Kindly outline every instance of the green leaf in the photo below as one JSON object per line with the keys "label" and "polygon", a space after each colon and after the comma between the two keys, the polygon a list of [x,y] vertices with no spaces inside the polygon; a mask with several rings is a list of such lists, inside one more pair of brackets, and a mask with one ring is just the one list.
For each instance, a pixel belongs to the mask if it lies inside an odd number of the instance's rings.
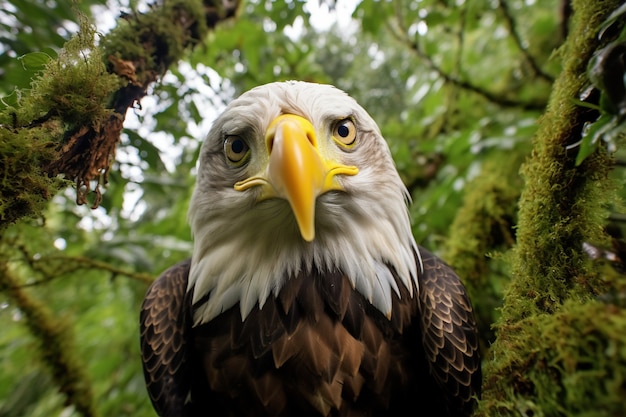
{"label": "green leaf", "polygon": [[626,3],[624,3],[615,10],[614,10],[600,27],[598,36],[601,40],[607,32],[615,23],[620,21],[620,20],[626,12]]}
{"label": "green leaf", "polygon": [[611,115],[607,114],[603,114],[597,121],[585,127],[582,138],[580,142],[579,149],[575,163],[578,166],[597,149],[599,141],[609,128],[614,124],[615,118]]}
{"label": "green leaf", "polygon": [[45,66],[52,58],[51,56],[44,52],[32,52],[18,57],[18,59],[23,65],[24,69],[31,70],[43,69]]}

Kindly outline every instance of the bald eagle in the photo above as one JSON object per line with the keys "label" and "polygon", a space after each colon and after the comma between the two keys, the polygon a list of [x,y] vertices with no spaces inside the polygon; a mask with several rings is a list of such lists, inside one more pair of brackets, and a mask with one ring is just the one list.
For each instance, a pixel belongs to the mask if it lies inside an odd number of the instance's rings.
{"label": "bald eagle", "polygon": [[141,350],[147,390],[160,416],[249,415],[468,415],[480,393],[480,364],[476,324],[466,290],[455,273],[439,259],[414,242],[407,205],[410,197],[398,174],[388,147],[375,122],[355,100],[333,86],[294,81],[273,83],[254,88],[233,101],[215,121],[200,151],[197,180],[188,214],[194,240],[193,257],[166,270],[148,289],[140,314]]}

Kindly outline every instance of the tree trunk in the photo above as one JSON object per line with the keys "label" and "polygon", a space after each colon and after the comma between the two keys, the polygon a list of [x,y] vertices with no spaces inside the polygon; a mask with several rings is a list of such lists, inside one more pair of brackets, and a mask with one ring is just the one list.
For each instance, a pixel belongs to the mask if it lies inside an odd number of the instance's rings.
{"label": "tree trunk", "polygon": [[598,295],[608,291],[608,287],[583,251],[583,242],[607,241],[603,231],[607,204],[615,197],[615,187],[608,175],[613,162],[610,155],[602,146],[580,165],[576,164],[577,149],[571,146],[580,140],[584,125],[598,118],[598,112],[578,105],[576,101],[588,84],[587,63],[600,46],[598,31],[608,14],[619,6],[619,1],[578,0],[573,2],[573,18],[567,40],[559,52],[564,67],[554,85],[550,100],[533,143],[534,149],[522,172],[525,182],[520,201],[517,243],[512,255],[512,280],[505,297],[500,319],[496,324],[496,339],[485,362],[484,394],[477,415],[572,415],[597,412],[601,415],[623,415],[626,410],[624,399],[623,371],[626,367],[626,311],[619,304],[598,302]]}

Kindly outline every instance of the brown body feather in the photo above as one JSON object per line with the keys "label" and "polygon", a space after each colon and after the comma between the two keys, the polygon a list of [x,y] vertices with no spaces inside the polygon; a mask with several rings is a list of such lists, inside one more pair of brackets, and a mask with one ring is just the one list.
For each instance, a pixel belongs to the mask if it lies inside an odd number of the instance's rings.
{"label": "brown body feather", "polygon": [[141,313],[141,346],[148,392],[160,416],[246,415],[467,415],[480,391],[480,361],[473,312],[461,282],[451,269],[424,249],[419,251],[412,235],[407,203],[410,199],[377,124],[355,100],[332,86],[293,81],[272,83],[252,89],[230,103],[214,123],[201,148],[196,186],[189,205],[189,220],[194,238],[193,259],[170,268],[149,288]]}
{"label": "brown body feather", "polygon": [[419,275],[419,294],[410,295],[403,285],[398,285],[401,294],[393,293],[392,313],[389,319],[351,287],[349,279],[337,270],[302,274],[287,280],[277,297],[270,297],[260,310],[258,304],[242,322],[239,307],[234,306],[207,323],[192,328],[190,324],[194,309],[186,292],[190,261],[185,261],[167,270],[149,289],[141,313],[141,346],[147,387],[156,410],[161,416],[242,415],[466,415],[470,413],[475,399],[480,393],[480,362],[476,329],[471,306],[461,282],[451,269],[429,252],[420,249],[424,269]]}

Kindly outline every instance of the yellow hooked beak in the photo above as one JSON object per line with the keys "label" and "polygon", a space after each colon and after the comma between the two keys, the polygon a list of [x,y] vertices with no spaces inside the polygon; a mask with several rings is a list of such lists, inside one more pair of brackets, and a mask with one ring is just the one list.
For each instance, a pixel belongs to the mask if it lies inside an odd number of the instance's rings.
{"label": "yellow hooked beak", "polygon": [[325,158],[321,155],[313,125],[305,118],[291,114],[285,114],[275,118],[268,128],[265,135],[265,142],[269,157],[269,162],[264,174],[251,177],[235,184],[235,190],[243,191],[254,186],[259,185],[263,187],[260,199],[277,198],[285,198],[289,203],[293,212],[303,239],[310,242],[315,238],[315,213],[316,197],[330,190],[342,190],[342,186],[333,178],[337,175],[355,175],[359,172],[356,166],[347,166]]}

